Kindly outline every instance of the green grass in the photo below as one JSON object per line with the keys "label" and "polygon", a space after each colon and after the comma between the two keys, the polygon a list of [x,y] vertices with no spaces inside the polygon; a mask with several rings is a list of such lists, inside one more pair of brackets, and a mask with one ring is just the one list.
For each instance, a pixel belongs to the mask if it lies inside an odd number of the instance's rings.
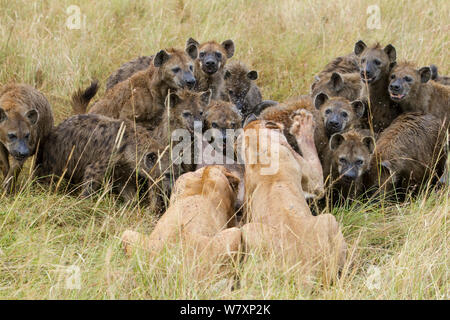
{"label": "green grass", "polygon": [[[240,282],[232,288],[230,282],[215,278],[194,282],[179,257],[174,252],[167,252],[154,262],[139,254],[128,260],[121,250],[119,237],[126,228],[149,233],[157,218],[153,213],[139,206],[122,204],[108,194],[88,200],[81,200],[77,196],[51,191],[30,181],[27,169],[21,178],[22,191],[13,197],[0,196],[0,297],[18,299],[179,299],[184,298],[201,299],[308,299],[449,299],[449,188],[397,204],[385,202],[351,204],[344,208],[334,208],[332,212],[340,222],[349,247],[348,260],[341,278],[335,284],[323,285],[319,280],[307,286],[298,285],[298,274],[252,253],[234,269]],[[292,95],[308,93],[313,76],[333,57],[351,52],[356,41],[391,43],[396,47],[399,60],[413,60],[420,66],[437,64],[441,74],[449,74],[448,55],[450,6],[444,1],[408,1],[400,4],[392,1],[257,1],[171,1],[114,1],[108,2],[76,1],[0,1],[0,84],[14,81],[34,84],[36,71],[42,69],[44,82],[40,89],[52,104],[58,123],[71,114],[70,97],[73,91],[93,78],[99,78],[104,86],[107,76],[122,63],[139,55],[149,55],[164,47],[182,47],[189,36],[201,41],[234,39],[236,47],[236,58],[244,61],[260,72],[258,82],[266,99],[283,100]],[[85,27],[80,30],[69,30],[65,27],[67,6],[77,3],[86,19]],[[379,3],[381,11],[381,30],[370,30],[366,28],[367,6]],[[67,266],[77,265],[81,272],[81,289],[66,289]],[[374,277],[376,286],[369,286]]]}

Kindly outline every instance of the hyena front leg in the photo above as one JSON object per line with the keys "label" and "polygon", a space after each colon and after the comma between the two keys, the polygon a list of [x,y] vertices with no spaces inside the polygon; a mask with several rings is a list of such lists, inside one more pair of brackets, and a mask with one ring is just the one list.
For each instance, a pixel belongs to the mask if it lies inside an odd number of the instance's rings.
{"label": "hyena front leg", "polygon": [[0,143],[0,169],[2,173],[4,178],[6,179],[10,166],[9,165],[8,152],[4,145]]}
{"label": "hyena front leg", "polygon": [[4,191],[5,189],[7,193],[15,192],[17,178],[22,170],[23,165],[26,160],[18,160],[14,158],[13,157],[8,171],[5,179],[3,183],[3,184]]}
{"label": "hyena front leg", "polygon": [[81,197],[85,198],[89,197],[101,187],[104,178],[106,173],[107,167],[107,163],[96,163],[89,165],[86,167],[83,179],[83,186],[82,190]]}

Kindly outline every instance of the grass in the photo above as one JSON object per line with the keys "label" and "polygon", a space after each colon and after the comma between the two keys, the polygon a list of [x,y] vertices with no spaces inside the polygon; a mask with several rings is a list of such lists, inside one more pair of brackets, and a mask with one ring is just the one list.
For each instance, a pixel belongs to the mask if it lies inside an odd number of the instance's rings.
{"label": "grass", "polygon": [[[155,215],[142,207],[120,203],[108,195],[81,201],[77,196],[48,190],[30,181],[28,172],[24,172],[21,181],[22,191],[14,197],[0,196],[0,298],[20,299],[308,299],[449,299],[449,188],[408,200],[401,204],[381,203],[355,203],[331,210],[340,222],[349,247],[349,257],[342,277],[333,285],[322,285],[319,280],[306,287],[297,285],[295,274],[253,254],[235,268],[241,283],[232,290],[227,282],[214,278],[193,282],[179,257],[169,252],[158,261],[149,261],[139,255],[127,260],[121,250],[119,236],[127,228],[149,233],[156,220]],[[400,4],[390,1],[275,1],[223,0],[113,1],[109,2],[75,1],[0,1],[0,84],[14,81],[34,84],[37,70],[43,70],[43,83],[40,89],[51,102],[58,123],[71,114],[69,99],[72,91],[98,77],[105,85],[107,76],[122,63],[139,55],[149,55],[164,47],[183,47],[187,38],[191,36],[200,41],[234,39],[236,46],[236,58],[244,61],[260,72],[258,82],[266,99],[283,100],[289,96],[308,93],[313,76],[333,57],[351,52],[356,41],[391,43],[396,47],[399,60],[411,60],[422,66],[433,63],[439,66],[441,74],[449,74],[448,56],[450,4],[440,1],[410,1]],[[67,8],[73,4],[78,5],[85,22],[81,30],[70,30],[66,28]],[[381,15],[381,29],[366,28],[367,6],[379,4]],[[79,267],[81,274],[80,289],[66,289],[67,267],[73,265]]]}

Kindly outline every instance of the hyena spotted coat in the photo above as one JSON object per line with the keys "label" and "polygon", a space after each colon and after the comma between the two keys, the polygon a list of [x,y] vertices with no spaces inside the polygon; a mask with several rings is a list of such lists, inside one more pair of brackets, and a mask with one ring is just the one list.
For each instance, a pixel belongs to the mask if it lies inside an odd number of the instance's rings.
{"label": "hyena spotted coat", "polygon": [[[194,72],[194,63],[193,59],[197,56],[197,48],[194,46],[189,46],[185,52],[175,49],[161,50],[155,57],[152,64],[148,68],[137,73],[125,81],[119,83],[110,90],[106,92],[105,96],[94,104],[89,111],[89,113],[99,114],[117,119],[128,119],[134,121],[147,128],[151,129],[155,127],[159,120],[165,107],[165,103],[169,90],[175,91],[181,88],[193,88],[195,84]],[[93,95],[87,95],[86,91],[93,91],[92,86],[85,91],[77,91],[72,98],[74,112],[77,114],[85,113],[88,104]]]}
{"label": "hyena spotted coat", "polygon": [[23,164],[29,157],[34,155],[39,145],[43,143],[47,136],[53,128],[54,122],[52,109],[48,101],[43,94],[31,86],[24,84],[11,84],[3,86],[0,90],[0,168],[4,178],[3,184],[3,188],[9,192],[13,189],[18,175],[20,174]]}

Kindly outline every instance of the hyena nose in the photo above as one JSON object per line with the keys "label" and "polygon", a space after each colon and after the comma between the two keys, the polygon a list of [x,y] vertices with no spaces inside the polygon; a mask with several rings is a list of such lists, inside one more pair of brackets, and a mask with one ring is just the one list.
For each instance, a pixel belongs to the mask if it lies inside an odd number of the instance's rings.
{"label": "hyena nose", "polygon": [[196,82],[195,78],[190,78],[192,79],[188,79],[186,82],[186,84],[189,89],[193,89],[196,83]]}
{"label": "hyena nose", "polygon": [[207,60],[206,62],[205,60],[205,65],[209,67],[211,67],[215,65],[215,61],[213,60]]}
{"label": "hyena nose", "polygon": [[353,170],[348,170],[344,175],[343,174],[344,178],[351,180],[356,180],[357,176],[357,174],[356,170],[352,169]]}
{"label": "hyena nose", "polygon": [[337,121],[332,120],[330,121],[329,122],[330,126],[334,127],[338,127],[339,126],[339,122]]}
{"label": "hyena nose", "polygon": [[372,73],[368,71],[361,71],[360,74],[361,78],[372,78]]}
{"label": "hyena nose", "polygon": [[400,90],[400,86],[397,84],[392,84],[389,86],[390,90],[394,91],[398,91]]}

